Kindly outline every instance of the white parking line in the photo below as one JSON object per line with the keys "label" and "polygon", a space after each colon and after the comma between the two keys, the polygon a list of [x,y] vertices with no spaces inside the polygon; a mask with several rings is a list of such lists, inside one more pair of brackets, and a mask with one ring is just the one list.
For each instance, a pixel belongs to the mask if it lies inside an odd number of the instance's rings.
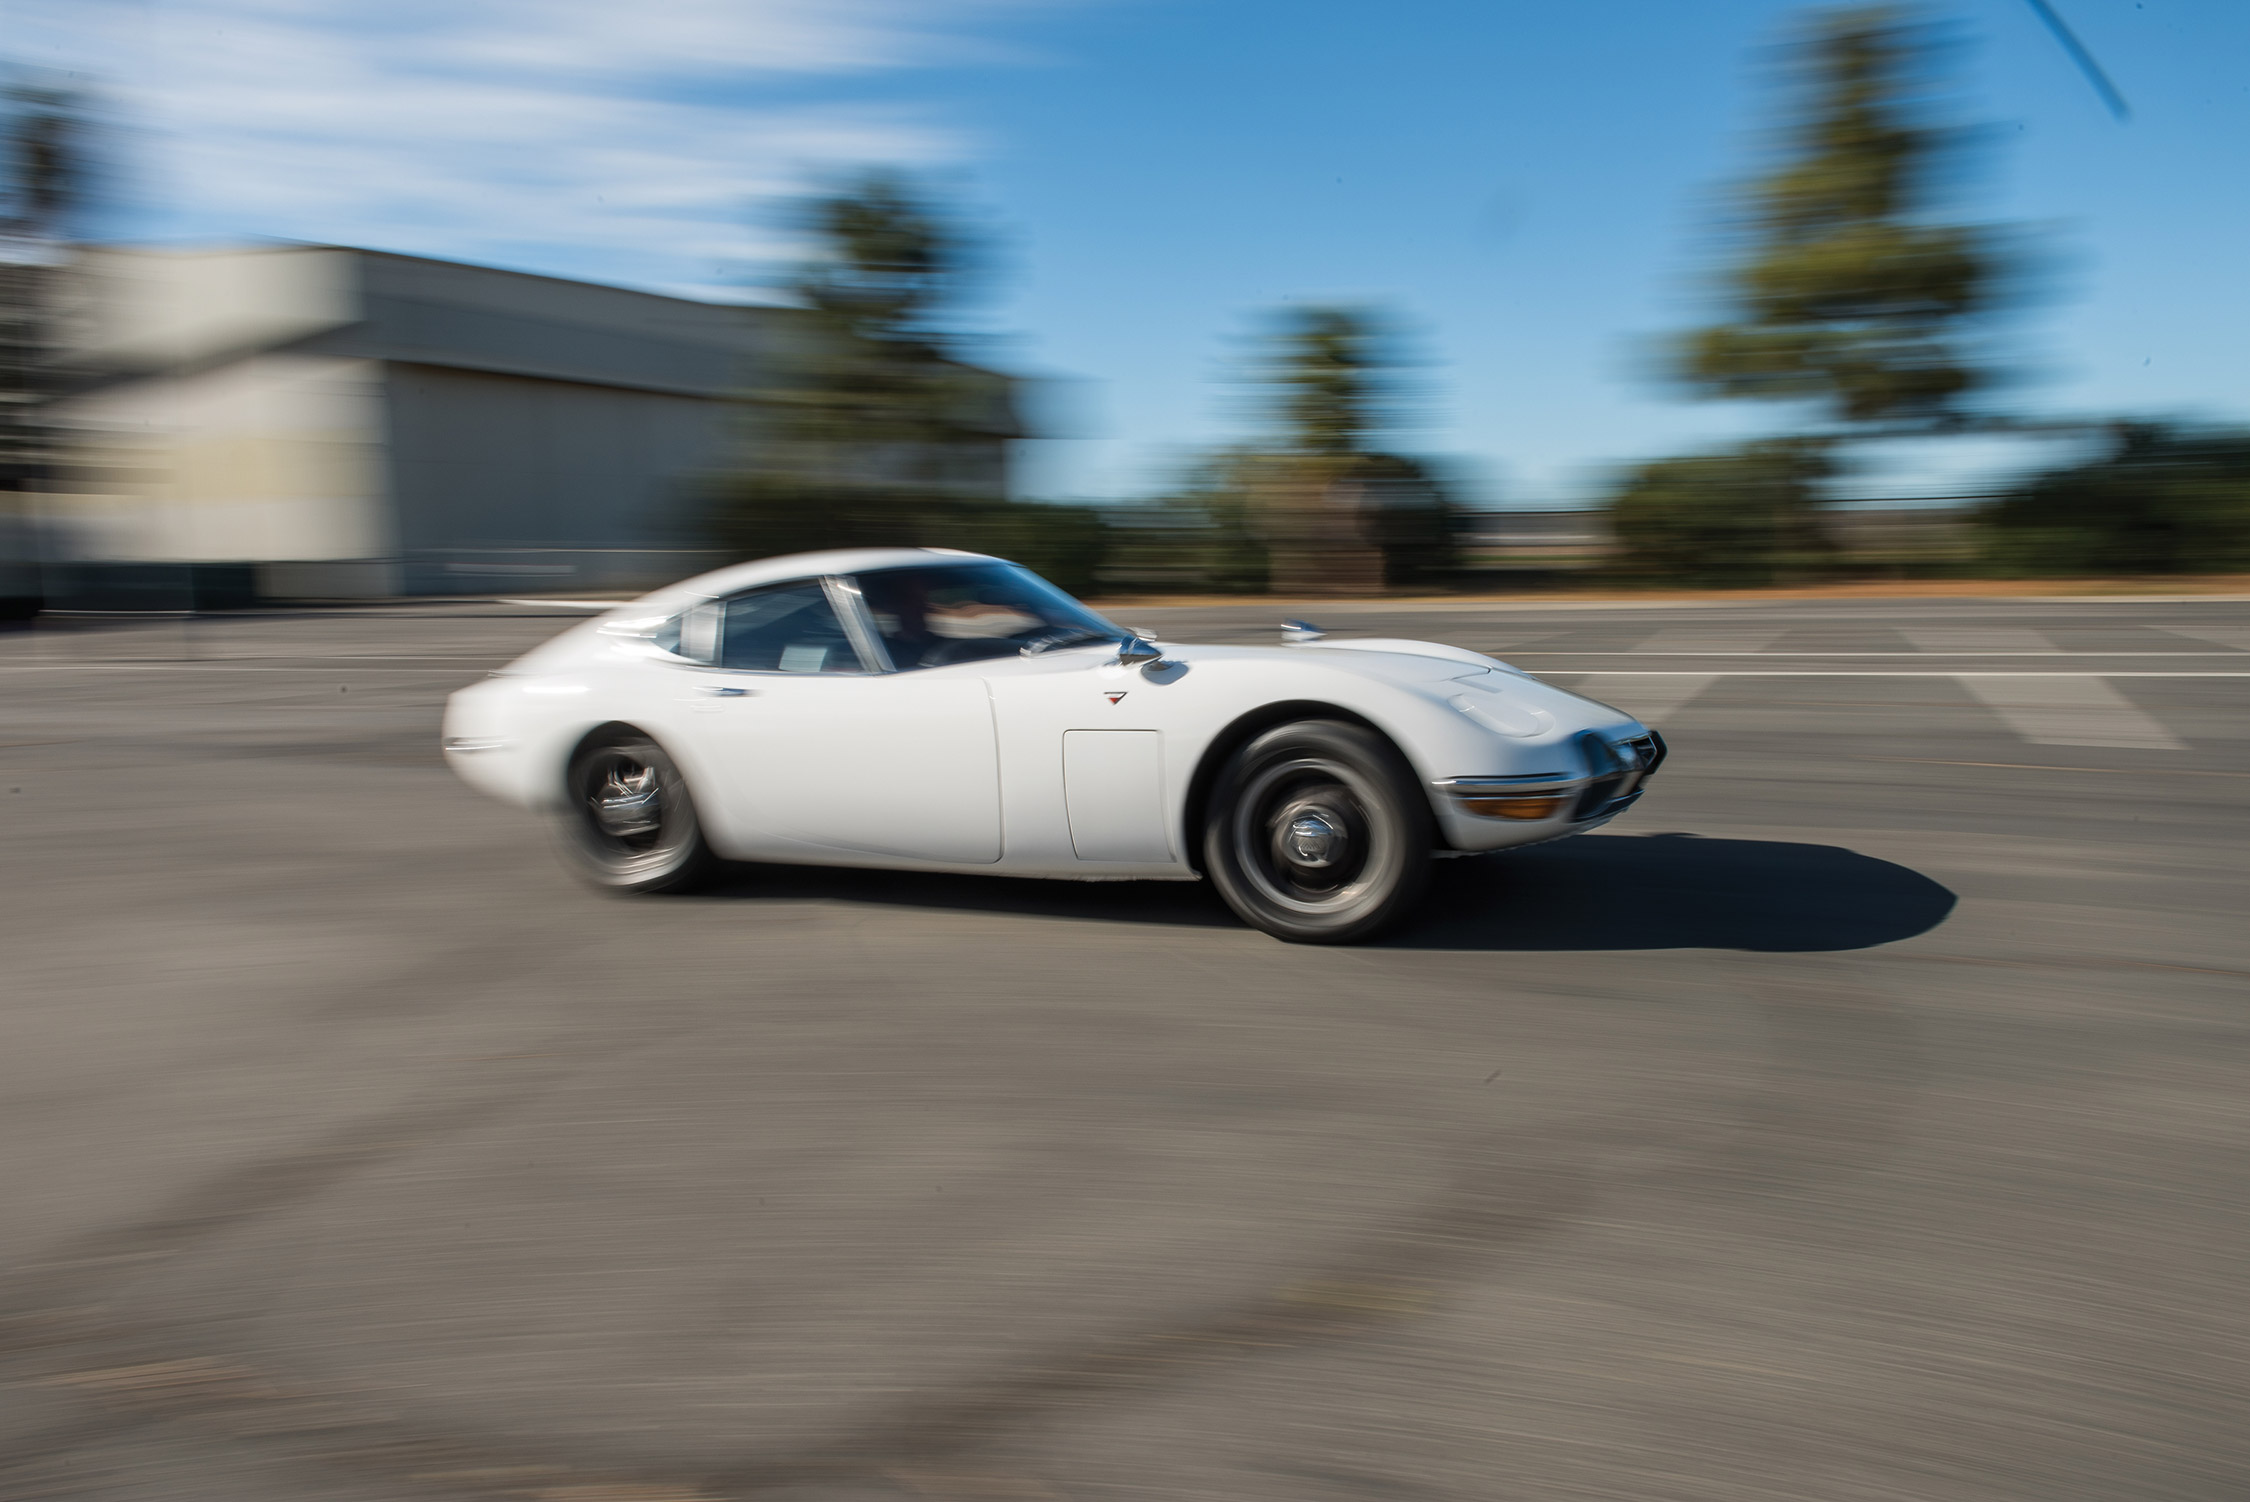
{"label": "white parking line", "polygon": [[2250,628],[2230,628],[2222,627],[2199,629],[2165,627],[2161,629],[2171,634],[2250,652]]}
{"label": "white parking line", "polygon": [[2132,748],[2180,751],[2187,747],[2098,676],[2064,674],[1976,675],[1956,675],[1964,689],[1994,711],[2021,739],[2037,744]]}
{"label": "white parking line", "polygon": [[1656,653],[1706,653],[1748,654],[1762,652],[1787,633],[1785,627],[1697,623],[1661,629],[1640,643],[1636,651]]}
{"label": "white parking line", "polygon": [[2195,658],[2234,659],[2242,655],[2238,652],[2183,650],[2127,651],[2081,651],[2061,652],[2049,647],[2026,653],[1975,651],[1956,652],[1848,651],[1647,651],[1639,649],[1625,651],[1557,649],[1513,650],[1516,656],[1579,658],[1627,657],[1691,657],[1695,658],[1748,657],[1768,659],[1854,660],[1861,659],[1898,659],[1917,661],[1932,657],[1956,657],[1980,659],[2019,656],[2065,656],[2075,659],[2110,658]]}
{"label": "white parking line", "polygon": [[2052,641],[2037,631],[2019,628],[1993,627],[1924,627],[1903,625],[1894,628],[1916,648],[1924,652],[1972,653],[2018,655],[2055,653],[2059,651]]}
{"label": "white parking line", "polygon": [[1603,700],[1629,712],[1645,724],[1659,724],[1686,706],[1720,676],[1716,674],[1609,672],[1589,675],[1605,679],[1599,686]]}
{"label": "white parking line", "polygon": [[1857,670],[1733,670],[1716,672],[1595,670],[1556,673],[1556,678],[1585,681],[1585,691],[1654,725],[1679,712],[1720,679],[1747,678],[1949,678],[1998,715],[2017,736],[2034,743],[2180,751],[2188,748],[2157,721],[2112,688],[2107,679],[2250,679],[2250,671],[2134,671],[2110,673],[2048,672],[2025,673]]}
{"label": "white parking line", "polygon": [[1888,670],[1882,669],[1729,669],[1708,671],[1597,669],[1544,669],[1559,676],[1596,676],[1718,678],[2026,678],[2171,679],[2250,679],[2250,670],[2101,670],[2092,672],[2068,670],[2031,671]]}

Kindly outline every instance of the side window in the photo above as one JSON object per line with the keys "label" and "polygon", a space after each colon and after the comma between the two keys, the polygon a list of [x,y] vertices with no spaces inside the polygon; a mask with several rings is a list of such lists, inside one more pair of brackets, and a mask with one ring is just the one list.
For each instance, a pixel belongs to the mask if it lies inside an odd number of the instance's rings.
{"label": "side window", "polygon": [[864,668],[819,582],[801,581],[746,593],[726,600],[718,634],[717,666],[742,670],[814,673],[860,673]]}
{"label": "side window", "polygon": [[1043,580],[1013,564],[979,562],[884,570],[861,575],[856,580],[894,666],[902,671],[1014,656],[1030,645],[1050,646],[1065,641],[1115,640],[1119,631]]}

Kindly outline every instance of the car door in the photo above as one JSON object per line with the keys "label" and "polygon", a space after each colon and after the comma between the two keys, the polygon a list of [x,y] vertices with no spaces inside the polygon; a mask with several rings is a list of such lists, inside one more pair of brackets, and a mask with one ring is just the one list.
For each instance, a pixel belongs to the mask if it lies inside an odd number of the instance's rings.
{"label": "car door", "polygon": [[1006,789],[1010,864],[1057,872],[1078,868],[1160,867],[1178,861],[1169,810],[1184,774],[1171,764],[1176,750],[1165,692],[1182,673],[1175,668],[1144,675],[1143,665],[1117,664],[1112,647],[1059,652],[1049,658],[1001,666],[990,682],[1008,775]]}
{"label": "car door", "polygon": [[869,572],[856,579],[864,619],[888,663],[905,676],[938,678],[973,670],[985,680],[999,737],[1006,869],[1041,874],[1149,874],[1178,868],[1170,811],[1184,787],[1183,742],[1167,730],[1176,724],[1186,665],[1157,663],[1155,649],[1120,662],[1120,629],[1019,565],[966,556]]}
{"label": "car door", "polygon": [[960,864],[990,864],[1000,857],[1001,823],[998,753],[987,691],[974,672],[903,674],[879,671],[887,665],[860,629],[847,582],[814,579],[764,587],[721,601],[711,666],[690,670],[694,734],[720,779],[744,853],[776,859],[869,856]]}

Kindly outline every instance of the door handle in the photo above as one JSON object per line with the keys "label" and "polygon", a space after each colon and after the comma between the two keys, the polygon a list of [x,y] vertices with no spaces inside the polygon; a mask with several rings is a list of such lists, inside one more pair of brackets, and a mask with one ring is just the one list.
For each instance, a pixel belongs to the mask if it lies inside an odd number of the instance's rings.
{"label": "door handle", "polygon": [[736,698],[754,695],[755,691],[741,687],[731,686],[707,686],[703,691],[709,695],[722,698]]}

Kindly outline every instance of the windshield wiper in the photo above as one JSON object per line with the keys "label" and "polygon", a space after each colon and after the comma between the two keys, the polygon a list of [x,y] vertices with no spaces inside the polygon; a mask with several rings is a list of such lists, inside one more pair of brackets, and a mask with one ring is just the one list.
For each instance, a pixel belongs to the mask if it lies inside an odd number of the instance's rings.
{"label": "windshield wiper", "polygon": [[1029,656],[1038,655],[1053,649],[1090,642],[1114,640],[1118,634],[1089,627],[1065,626],[1045,632],[1025,643],[1020,649],[1020,655]]}

